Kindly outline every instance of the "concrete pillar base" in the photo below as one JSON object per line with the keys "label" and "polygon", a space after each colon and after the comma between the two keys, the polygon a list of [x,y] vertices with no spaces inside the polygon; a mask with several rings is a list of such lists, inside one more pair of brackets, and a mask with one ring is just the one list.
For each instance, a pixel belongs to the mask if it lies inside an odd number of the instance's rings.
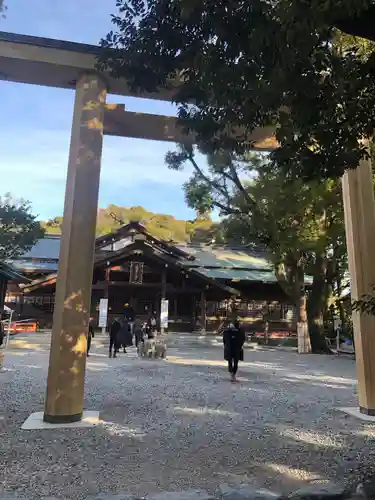
{"label": "concrete pillar base", "polygon": [[351,416],[367,422],[375,422],[375,415],[369,415],[365,413],[363,413],[359,407],[345,407],[341,408],[337,408],[337,410],[341,411]]}
{"label": "concrete pillar base", "polygon": [[23,430],[44,430],[60,428],[83,428],[94,427],[100,423],[100,411],[84,411],[81,416],[79,421],[71,422],[47,422],[45,421],[43,412],[37,412],[30,415],[20,428]]}
{"label": "concrete pillar base", "polygon": [[370,416],[375,417],[375,409],[371,409],[362,407],[360,407],[360,411],[362,414]]}

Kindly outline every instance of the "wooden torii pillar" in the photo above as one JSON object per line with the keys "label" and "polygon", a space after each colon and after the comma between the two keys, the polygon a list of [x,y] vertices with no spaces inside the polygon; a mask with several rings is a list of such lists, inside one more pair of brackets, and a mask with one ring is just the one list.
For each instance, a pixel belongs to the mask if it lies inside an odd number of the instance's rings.
{"label": "wooden torii pillar", "polygon": [[98,198],[103,137],[103,129],[106,94],[106,82],[94,72],[85,72],[77,81],[66,189],[56,292],[46,398],[44,416],[44,421],[50,423],[69,423],[81,420],[83,412],[84,388],[88,325],[90,309]]}
{"label": "wooden torii pillar", "polygon": [[[373,176],[370,158],[362,160],[356,170],[351,170],[345,173],[342,180],[346,235],[349,269],[351,281],[351,296],[354,301],[366,294],[370,294],[375,283],[375,206]],[[356,363],[360,412],[375,417],[375,316],[353,312],[353,322],[356,357]]]}

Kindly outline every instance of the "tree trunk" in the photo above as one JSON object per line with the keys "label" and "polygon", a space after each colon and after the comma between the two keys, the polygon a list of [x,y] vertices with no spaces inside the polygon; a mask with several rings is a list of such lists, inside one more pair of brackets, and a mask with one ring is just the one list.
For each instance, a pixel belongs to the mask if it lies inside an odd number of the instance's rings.
{"label": "tree trunk", "polygon": [[308,320],[311,343],[313,352],[328,352],[324,336],[324,325],[323,316],[326,304],[325,305],[326,295],[326,283],[327,261],[325,253],[321,253],[316,255],[314,268],[312,288],[309,297],[307,310],[308,314]]}
{"label": "tree trunk", "polygon": [[336,287],[338,300],[337,301],[337,305],[339,313],[341,324],[342,329],[343,331],[347,331],[347,318],[344,304],[342,300],[342,277],[340,268],[338,264],[336,264]]}
{"label": "tree trunk", "polygon": [[327,259],[326,274],[326,279],[324,295],[325,295],[324,300],[323,313],[324,323],[330,320],[331,313],[330,308],[333,303],[332,301],[334,294],[335,283],[336,273],[336,266],[335,257],[331,257],[333,258]]}
{"label": "tree trunk", "polygon": [[305,293],[303,289],[300,294],[300,296],[298,300],[298,322],[305,323],[307,322],[307,298]]}
{"label": "tree trunk", "polygon": [[[306,301],[306,294],[304,285],[305,281],[303,256],[301,253],[293,254],[289,255],[287,266],[280,262],[275,266],[276,274],[280,285],[293,301],[295,305],[297,313],[298,350],[298,352],[311,352],[311,346],[308,329]],[[286,268],[288,268],[288,272],[286,272]]]}
{"label": "tree trunk", "polygon": [[297,303],[298,311],[297,336],[298,338],[298,353],[303,354],[307,354],[311,353],[311,344],[309,334],[309,328],[307,318],[307,300],[305,288],[304,283],[305,283],[304,268],[303,262],[301,258],[298,262],[296,269],[295,292],[295,296],[298,297]]}

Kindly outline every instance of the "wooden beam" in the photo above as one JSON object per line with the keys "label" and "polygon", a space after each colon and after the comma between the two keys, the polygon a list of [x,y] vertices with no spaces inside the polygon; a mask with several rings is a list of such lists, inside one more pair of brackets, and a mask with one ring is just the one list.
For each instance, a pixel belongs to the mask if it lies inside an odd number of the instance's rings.
{"label": "wooden beam", "polygon": [[[129,288],[146,289],[160,289],[160,283],[153,283],[131,284],[126,281],[110,281],[109,285],[113,287]],[[172,285],[166,283],[166,291],[169,295],[170,293],[177,294],[202,293],[202,288],[192,288],[194,287],[186,288],[176,288]],[[102,281],[99,281],[91,287],[94,290],[104,290],[106,286],[106,282]]]}
{"label": "wooden beam", "polygon": [[[125,105],[116,105],[108,104],[106,108],[104,124],[104,133],[107,135],[134,138],[179,143],[188,140],[194,142],[195,138],[194,134],[186,135],[178,124],[176,117],[167,116],[125,111]],[[269,151],[277,148],[278,144],[274,136],[275,129],[272,125],[268,127],[260,128],[253,131],[248,137],[249,146],[254,149],[262,151]],[[242,136],[243,132],[239,131],[238,137]]]}

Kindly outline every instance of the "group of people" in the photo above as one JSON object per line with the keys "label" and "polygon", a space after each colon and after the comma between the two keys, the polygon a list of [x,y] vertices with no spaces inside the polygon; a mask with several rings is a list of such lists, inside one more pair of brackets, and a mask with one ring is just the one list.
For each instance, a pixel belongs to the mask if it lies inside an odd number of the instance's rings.
{"label": "group of people", "polygon": [[[110,326],[109,331],[109,358],[116,358],[121,348],[125,354],[127,347],[133,346],[133,337],[137,348],[139,343],[144,341],[145,335],[149,340],[155,337],[157,333],[157,317],[155,311],[151,314],[146,322],[142,322],[139,318],[136,317],[134,310],[129,304],[125,304],[123,317],[116,317]],[[93,321],[90,319],[88,335],[87,352],[88,357],[90,354],[91,343],[94,333]]]}
{"label": "group of people", "polygon": [[[151,314],[146,322],[141,322],[136,316],[134,310],[129,304],[125,304],[124,313],[123,318],[116,317],[112,323],[109,330],[109,358],[115,358],[122,347],[124,353],[126,353],[126,348],[133,345],[133,338],[134,336],[136,348],[140,343],[144,341],[145,335],[149,339],[155,338],[157,331],[157,317],[155,311]],[[232,382],[236,382],[239,361],[244,361],[243,347],[245,342],[245,334],[238,320],[228,320],[223,329],[224,358],[228,363],[228,370]],[[93,322],[91,317],[89,326],[87,350],[87,355],[89,356],[92,338],[94,334]]]}

